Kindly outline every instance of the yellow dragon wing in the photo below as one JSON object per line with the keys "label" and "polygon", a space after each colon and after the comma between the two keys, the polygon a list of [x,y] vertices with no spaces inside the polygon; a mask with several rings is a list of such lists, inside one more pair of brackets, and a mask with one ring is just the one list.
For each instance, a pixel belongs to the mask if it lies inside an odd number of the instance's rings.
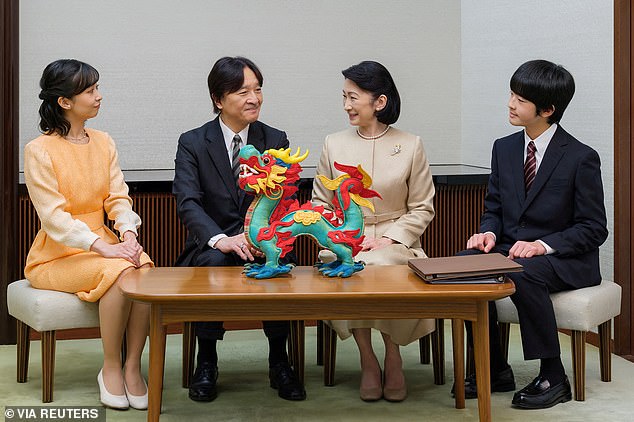
{"label": "yellow dragon wing", "polygon": [[344,180],[350,178],[350,176],[346,174],[343,174],[336,178],[337,179],[332,180],[322,175],[316,175],[316,176],[327,189],[333,191],[337,189],[341,184]]}

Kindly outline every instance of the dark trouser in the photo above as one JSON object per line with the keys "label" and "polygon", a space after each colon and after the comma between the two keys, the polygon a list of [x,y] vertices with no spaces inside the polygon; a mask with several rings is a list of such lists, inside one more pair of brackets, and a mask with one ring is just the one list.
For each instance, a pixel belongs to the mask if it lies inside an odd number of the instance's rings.
{"label": "dark trouser", "polygon": [[[546,256],[536,256],[531,258],[518,258],[513,260],[523,266],[523,272],[508,274],[515,284],[516,292],[510,297],[517,308],[524,355],[525,360],[537,359],[558,358],[560,354],[557,326],[553,307],[550,297],[551,293],[575,288],[564,282],[556,273]],[[497,373],[507,365],[502,360],[502,355],[499,340],[499,328],[497,322],[497,314],[494,301],[489,303],[489,327],[491,358],[491,373]],[[496,248],[491,252],[498,252],[508,256],[508,248]],[[482,253],[476,250],[460,251],[459,255],[465,255]],[[468,327],[468,334],[469,340],[472,345],[472,336]]]}
{"label": "dark trouser", "polygon": [[[195,330],[196,336],[204,339],[217,340],[222,340],[226,331],[223,327],[223,321],[212,321],[208,322],[195,322]],[[267,338],[276,338],[280,337],[287,338],[289,333],[289,321],[262,321],[263,330]]]}
{"label": "dark trouser", "polygon": [[[208,267],[221,266],[240,266],[245,264],[236,254],[226,254],[216,249],[206,248],[195,256],[192,262],[192,266]],[[222,321],[212,321],[210,322],[196,322],[195,325],[196,336],[203,339],[218,340],[222,340],[225,332]],[[267,338],[277,338],[282,337],[285,339],[288,337],[290,324],[289,321],[263,321],[262,323],[264,332]]]}

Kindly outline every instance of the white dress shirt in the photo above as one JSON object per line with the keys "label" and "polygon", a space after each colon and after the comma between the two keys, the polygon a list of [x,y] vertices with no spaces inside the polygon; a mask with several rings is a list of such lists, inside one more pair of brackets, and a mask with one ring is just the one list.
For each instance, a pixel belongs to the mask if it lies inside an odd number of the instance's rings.
{"label": "white dress shirt", "polygon": [[[526,160],[527,152],[527,148],[530,141],[534,141],[536,148],[535,154],[536,164],[536,175],[540,165],[549,144],[558,126],[557,124],[553,124],[536,138],[532,140],[524,130],[524,136],[525,140],[524,145],[524,163]],[[557,251],[551,247],[540,239],[535,240],[540,243],[545,249],[547,255],[555,253]],[[496,235],[492,232],[485,232],[492,234],[496,241]]]}
{"label": "white dress shirt", "polygon": [[525,131],[524,132],[525,143],[524,144],[524,162],[526,161],[527,149],[528,145],[531,140],[535,143],[536,149],[535,155],[536,161],[536,173],[538,172],[540,165],[546,150],[558,126],[557,124],[553,124],[535,139],[531,139]]}
{"label": "white dress shirt", "polygon": [[[233,139],[236,134],[223,122],[221,114],[219,121],[225,144],[228,155],[229,163],[231,164],[233,152]],[[248,141],[248,135],[249,125],[248,125],[238,133],[241,139],[240,147],[246,145]],[[224,233],[220,233],[210,238],[208,242],[207,242],[210,247],[215,249],[217,241],[228,236]]]}
{"label": "white dress shirt", "polygon": [[[536,175],[538,171],[542,160],[548,146],[558,126],[557,123],[553,124],[546,130],[536,138],[532,140],[536,146],[535,156],[536,162]],[[538,238],[536,241],[540,243],[546,250],[546,254],[552,254],[557,252],[547,244]],[[531,139],[524,130],[525,143],[524,154],[524,161],[525,163],[527,152],[527,147]]]}

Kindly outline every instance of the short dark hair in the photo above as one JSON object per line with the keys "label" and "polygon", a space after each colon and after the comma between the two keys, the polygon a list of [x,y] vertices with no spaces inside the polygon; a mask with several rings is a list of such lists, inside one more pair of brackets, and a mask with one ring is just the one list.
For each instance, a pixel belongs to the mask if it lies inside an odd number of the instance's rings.
{"label": "short dark hair", "polygon": [[398,120],[400,113],[400,97],[397,89],[392,77],[387,69],[380,63],[373,61],[363,61],[342,71],[343,76],[353,82],[358,86],[365,91],[370,92],[375,100],[381,95],[387,96],[387,104],[383,109],[375,113],[379,122],[386,124],[393,124]]}
{"label": "short dark hair", "polygon": [[563,66],[544,60],[532,60],[521,65],[512,76],[510,82],[510,89],[516,94],[534,103],[538,113],[554,107],[554,112],[548,119],[548,123],[558,123],[561,119],[565,110],[573,97],[575,90],[575,85],[573,77]]}
{"label": "short dark hair", "polygon": [[220,101],[224,95],[238,91],[242,86],[244,82],[244,68],[246,67],[253,71],[261,87],[263,84],[263,77],[258,67],[250,60],[244,57],[237,56],[235,57],[223,57],[216,61],[209,74],[207,79],[209,91],[215,113],[220,113],[220,109],[216,106],[216,101]]}
{"label": "short dark hair", "polygon": [[40,82],[41,91],[38,97],[43,101],[39,109],[40,121],[39,125],[42,132],[48,135],[56,132],[63,136],[67,135],[71,125],[64,116],[64,112],[58,103],[59,97],[70,98],[81,93],[89,87],[97,83],[99,79],[99,72],[89,64],[73,59],[59,59],[47,65],[43,72]]}

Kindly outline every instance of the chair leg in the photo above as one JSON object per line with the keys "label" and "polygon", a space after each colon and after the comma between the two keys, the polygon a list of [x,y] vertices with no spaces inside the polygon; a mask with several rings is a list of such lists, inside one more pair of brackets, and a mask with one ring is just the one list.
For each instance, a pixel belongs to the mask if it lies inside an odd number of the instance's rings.
{"label": "chair leg", "polygon": [[336,332],[331,327],[324,323],[323,333],[324,355],[324,386],[334,386],[334,378],[336,357],[337,337]]}
{"label": "chair leg", "polygon": [[290,334],[289,339],[290,345],[290,352],[289,359],[299,379],[302,383],[304,382],[305,336],[305,321],[301,320],[290,321]]}
{"label": "chair leg", "polygon": [[444,319],[436,319],[435,322],[436,327],[434,332],[431,333],[432,353],[433,357],[434,379],[434,383],[437,385],[445,385],[445,369],[444,346]]}
{"label": "chair leg", "polygon": [[474,351],[473,346],[468,345],[467,343],[466,350],[466,359],[465,357],[466,364],[465,369],[465,373],[467,376],[470,375],[475,374],[475,362]]}
{"label": "chair leg", "polygon": [[601,380],[605,382],[611,382],[611,343],[610,345],[611,337],[611,320],[609,320],[599,325],[598,330],[600,341],[599,345],[600,359],[600,368]]}
{"label": "chair leg", "polygon": [[503,357],[505,362],[508,362],[509,345],[510,339],[510,323],[498,322],[500,338],[500,345]]}
{"label": "chair leg", "polygon": [[189,387],[194,370],[195,340],[196,342],[194,322],[184,322],[182,330],[182,387],[187,388]]}
{"label": "chair leg", "polygon": [[453,352],[454,374],[455,400],[455,406],[457,409],[461,409],[465,408],[464,369],[464,321],[456,319],[452,319],[452,338]]}
{"label": "chair leg", "polygon": [[30,346],[30,327],[26,324],[19,320],[17,320],[17,383],[23,383],[27,381]]}
{"label": "chair leg", "polygon": [[[469,345],[469,341],[463,341],[467,345],[463,346],[466,351],[464,358],[465,362],[464,363],[465,376],[467,376],[475,374],[475,365],[474,350],[472,345]],[[458,328],[453,328],[457,320],[452,320],[452,331]],[[464,320],[463,325],[470,324],[472,323]],[[463,335],[464,338],[464,332]]]}
{"label": "chair leg", "polygon": [[573,330],[571,333],[571,338],[572,360],[574,375],[574,397],[576,401],[585,401],[585,355],[586,333],[585,331],[579,331]]}
{"label": "chair leg", "polygon": [[42,376],[42,403],[48,403],[53,401],[53,381],[55,361],[55,340],[56,342],[55,330],[41,332]]}
{"label": "chair leg", "polygon": [[420,364],[430,364],[431,348],[431,333],[419,338],[419,344]]}
{"label": "chair leg", "polygon": [[324,355],[323,336],[324,324],[322,320],[318,320],[316,325],[317,327],[317,345],[316,362],[318,366],[322,366],[324,361]]}
{"label": "chair leg", "polygon": [[297,327],[295,324],[296,321],[289,321],[289,334],[287,339],[288,359],[289,365],[294,368],[296,364],[297,350]]}

